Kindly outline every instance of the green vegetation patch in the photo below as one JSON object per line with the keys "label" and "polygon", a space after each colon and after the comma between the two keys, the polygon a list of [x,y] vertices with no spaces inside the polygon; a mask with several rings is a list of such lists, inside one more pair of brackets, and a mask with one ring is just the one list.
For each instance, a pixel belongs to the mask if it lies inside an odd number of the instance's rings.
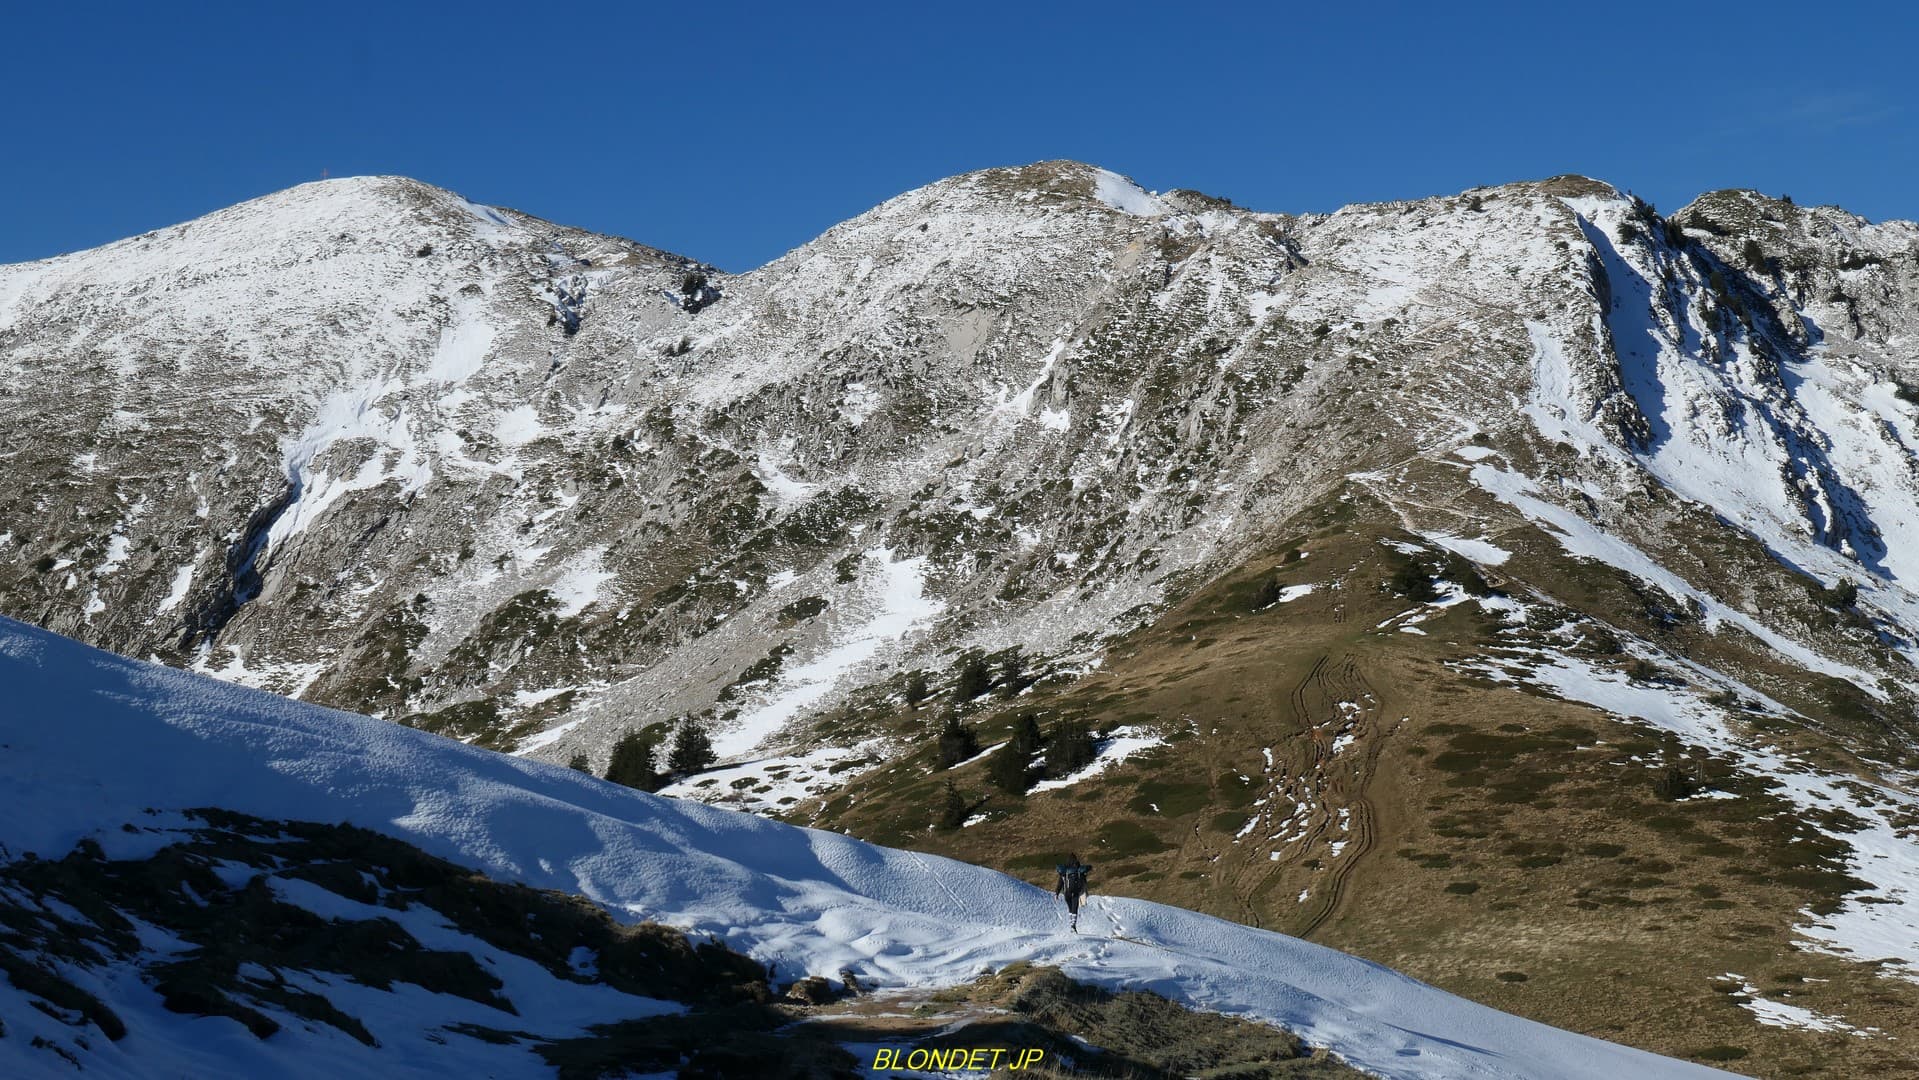
{"label": "green vegetation patch", "polygon": [[500,749],[504,732],[498,706],[492,698],[486,698],[456,704],[434,712],[414,714],[400,719],[404,725],[493,749]]}
{"label": "green vegetation patch", "polygon": [[1171,850],[1170,846],[1163,842],[1155,832],[1134,821],[1120,820],[1105,823],[1099,829],[1096,835],[1101,850],[1110,856],[1130,856],[1152,854]]}
{"label": "green vegetation patch", "polygon": [[1157,814],[1164,817],[1179,817],[1199,811],[1208,805],[1211,790],[1205,785],[1196,783],[1171,782],[1150,779],[1141,781],[1137,788],[1139,794],[1127,804],[1132,813],[1143,815]]}
{"label": "green vegetation patch", "polygon": [[1214,831],[1226,834],[1237,834],[1252,819],[1252,815],[1241,811],[1224,811],[1214,815],[1210,822],[1210,826]]}

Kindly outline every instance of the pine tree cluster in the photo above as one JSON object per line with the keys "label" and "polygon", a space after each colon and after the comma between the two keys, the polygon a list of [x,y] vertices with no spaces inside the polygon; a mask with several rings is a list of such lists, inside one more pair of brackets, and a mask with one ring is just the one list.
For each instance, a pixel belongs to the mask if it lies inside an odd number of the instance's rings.
{"label": "pine tree cluster", "polygon": [[[717,760],[710,737],[703,724],[693,718],[683,718],[673,729],[671,744],[666,748],[667,770],[658,769],[660,751],[665,738],[665,725],[655,724],[625,733],[614,746],[604,779],[647,792],[656,792],[676,777],[684,777],[706,770]],[[576,769],[587,770],[585,755],[577,755],[569,764]]]}

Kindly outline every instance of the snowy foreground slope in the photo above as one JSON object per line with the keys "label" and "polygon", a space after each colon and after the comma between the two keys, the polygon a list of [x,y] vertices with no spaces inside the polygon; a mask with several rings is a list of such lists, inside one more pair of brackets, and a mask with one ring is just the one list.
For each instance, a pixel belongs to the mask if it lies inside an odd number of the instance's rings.
{"label": "snowy foreground slope", "polygon": [[[1196,1006],[1274,1021],[1370,1072],[1397,1077],[1674,1077],[1724,1074],[1539,1025],[1462,1000],[1368,962],[1300,941],[1149,902],[1100,898],[1081,937],[1067,933],[1050,895],[996,872],[691,803],[638,794],[553,766],[472,749],[456,742],[111,655],[32,627],[0,619],[0,838],[11,862],[29,851],[53,859],[91,838],[112,858],[143,857],[155,846],[153,828],[192,808],[219,807],[272,820],[349,821],[502,879],[584,894],[623,916],[713,933],[788,977],[850,969],[880,986],[951,984],[1020,959],[1054,965],[1091,984],[1151,989]],[[457,1037],[432,1039],[411,1021],[445,1015],[444,1001],[401,984],[382,1010],[381,1048],[293,1025],[260,1042],[226,1020],[173,1017],[133,977],[106,975],[90,985],[130,1023],[125,1039],[91,1038],[84,1065],[103,1076],[215,1071],[336,1074],[357,1059],[386,1075],[482,1067],[490,1076],[538,1073],[541,1064],[515,1050]],[[27,1007],[20,990],[0,982],[0,1073],[32,1075],[53,1060],[28,1047],[35,1034],[66,1043],[72,1030]],[[607,1020],[608,1001],[525,996],[526,987],[502,969],[526,1023],[574,1008],[578,1025]],[[357,986],[333,987],[364,1005],[382,993]]]}

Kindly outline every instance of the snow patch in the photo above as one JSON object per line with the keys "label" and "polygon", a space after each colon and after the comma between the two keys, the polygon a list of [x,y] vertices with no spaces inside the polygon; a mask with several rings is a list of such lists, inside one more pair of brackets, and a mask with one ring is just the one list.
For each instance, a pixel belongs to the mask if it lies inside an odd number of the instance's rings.
{"label": "snow patch", "polygon": [[753,472],[755,476],[783,507],[795,505],[810,498],[821,490],[821,485],[798,480],[787,475],[783,470],[779,462],[766,451],[761,451],[757,456],[757,465]]}
{"label": "snow patch", "polygon": [[156,613],[165,613],[178,607],[188,595],[194,575],[195,567],[190,563],[178,568],[172,580],[170,592],[160,603],[156,609]]}
{"label": "snow patch", "polygon": [[748,753],[824,697],[845,677],[879,656],[887,648],[946,607],[941,601],[924,595],[925,556],[895,561],[892,549],[876,548],[863,552],[867,571],[863,584],[864,601],[834,606],[856,611],[866,608],[865,621],[836,636],[838,643],[810,661],[782,670],[769,697],[744,712],[728,729],[714,736],[714,748],[722,759]]}
{"label": "snow patch", "polygon": [[1105,169],[1097,169],[1094,175],[1094,196],[1109,207],[1134,216],[1145,217],[1156,217],[1168,214],[1169,209],[1164,202],[1125,177]]}
{"label": "snow patch", "polygon": [[546,587],[560,605],[555,614],[560,618],[570,618],[579,614],[586,608],[600,599],[600,587],[617,576],[601,567],[601,559],[607,549],[600,547],[583,552],[569,561],[564,572]]}
{"label": "snow patch", "polygon": [[[1836,914],[1813,916],[1796,930],[1826,951],[1864,961],[1898,959],[1883,970],[1919,983],[1919,965],[1913,962],[1912,943],[1919,938],[1919,841],[1900,826],[1900,818],[1919,812],[1919,800],[1905,792],[1855,778],[1824,773],[1729,729],[1722,711],[1683,687],[1633,682],[1624,675],[1563,654],[1539,654],[1520,677],[1570,700],[1588,704],[1623,718],[1637,718],[1664,729],[1686,741],[1737,761],[1742,767],[1779,781],[1777,792],[1807,810],[1823,814],[1838,810],[1858,818],[1862,829],[1838,835],[1852,850],[1846,870],[1872,887],[1848,898]],[[1697,665],[1689,665],[1694,675],[1780,713],[1784,708],[1748,686]],[[1515,677],[1505,668],[1486,668],[1481,674],[1504,681]]]}
{"label": "snow patch", "polygon": [[1068,776],[1039,782],[1030,790],[1041,792],[1065,788],[1091,778],[1136,755],[1163,743],[1164,739],[1160,734],[1140,726],[1124,726],[1115,729],[1109,737],[1099,740],[1095,760]]}
{"label": "snow patch", "polygon": [[1692,585],[1622,539],[1609,534],[1569,510],[1539,498],[1537,484],[1523,475],[1480,463],[1469,471],[1473,482],[1541,526],[1569,553],[1599,560],[1620,569],[1679,598],[1691,599],[1699,604],[1709,630],[1724,622],[1732,623],[1800,666],[1850,681],[1874,697],[1884,701],[1886,695],[1874,679],[1861,670],[1830,659],[1790,639]]}
{"label": "snow patch", "polygon": [[528,444],[540,438],[545,430],[540,422],[537,410],[531,406],[520,406],[502,414],[495,423],[493,435],[503,446],[516,447]]}
{"label": "snow patch", "polygon": [[1482,565],[1499,567],[1511,558],[1511,553],[1484,539],[1472,539],[1446,534],[1421,533],[1422,538]]}
{"label": "snow patch", "polygon": [[463,382],[480,370],[495,338],[495,330],[480,314],[481,306],[476,301],[462,297],[452,307],[449,323],[441,329],[439,341],[424,373],[426,379],[457,384]]}

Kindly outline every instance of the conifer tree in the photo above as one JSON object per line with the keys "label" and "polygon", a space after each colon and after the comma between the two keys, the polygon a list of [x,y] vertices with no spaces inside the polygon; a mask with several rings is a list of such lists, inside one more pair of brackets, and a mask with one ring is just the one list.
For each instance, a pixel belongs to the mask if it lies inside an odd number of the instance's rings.
{"label": "conifer tree", "polygon": [[574,770],[584,772],[592,772],[587,754],[583,752],[577,752],[571,756],[568,762],[568,767]]}
{"label": "conifer tree", "polygon": [[1017,740],[1010,740],[991,755],[987,761],[989,779],[993,784],[1009,794],[1022,795],[1028,791],[1032,782],[1030,774],[1031,754],[1018,748]]}
{"label": "conifer tree", "polygon": [[970,701],[986,693],[991,684],[990,676],[984,659],[976,654],[971,654],[963,659],[956,673],[954,689],[954,699],[958,702]]}
{"label": "conifer tree", "polygon": [[1013,651],[1002,663],[998,692],[1002,697],[1014,697],[1031,685],[1036,680],[1027,674],[1025,658],[1017,651]]}
{"label": "conifer tree", "polygon": [[669,769],[676,775],[689,775],[703,771],[712,765],[716,757],[710,738],[702,724],[690,717],[682,720],[676,729],[668,757]]}
{"label": "conifer tree", "polygon": [[1029,757],[1039,752],[1043,741],[1035,713],[1025,712],[1016,719],[1011,737],[1012,744]]}
{"label": "conifer tree", "polygon": [[944,725],[938,736],[938,749],[937,756],[939,768],[947,769],[978,754],[977,739],[973,732],[962,723],[956,713],[949,712]]}
{"label": "conifer tree", "polygon": [[1282,587],[1277,579],[1269,577],[1262,582],[1254,597],[1251,608],[1256,611],[1269,607],[1277,603],[1283,594]]}
{"label": "conifer tree", "polygon": [[944,786],[941,808],[934,826],[941,831],[950,831],[960,828],[964,823],[967,816],[968,807],[966,801],[949,779]]}
{"label": "conifer tree", "polygon": [[664,786],[666,778],[655,767],[655,756],[659,741],[658,726],[651,726],[646,729],[626,732],[614,746],[605,775],[606,780],[644,791],[653,792]]}
{"label": "conifer tree", "polygon": [[1091,763],[1097,755],[1097,742],[1083,720],[1065,720],[1055,729],[1047,745],[1043,762],[1045,774],[1050,778],[1063,778]]}

